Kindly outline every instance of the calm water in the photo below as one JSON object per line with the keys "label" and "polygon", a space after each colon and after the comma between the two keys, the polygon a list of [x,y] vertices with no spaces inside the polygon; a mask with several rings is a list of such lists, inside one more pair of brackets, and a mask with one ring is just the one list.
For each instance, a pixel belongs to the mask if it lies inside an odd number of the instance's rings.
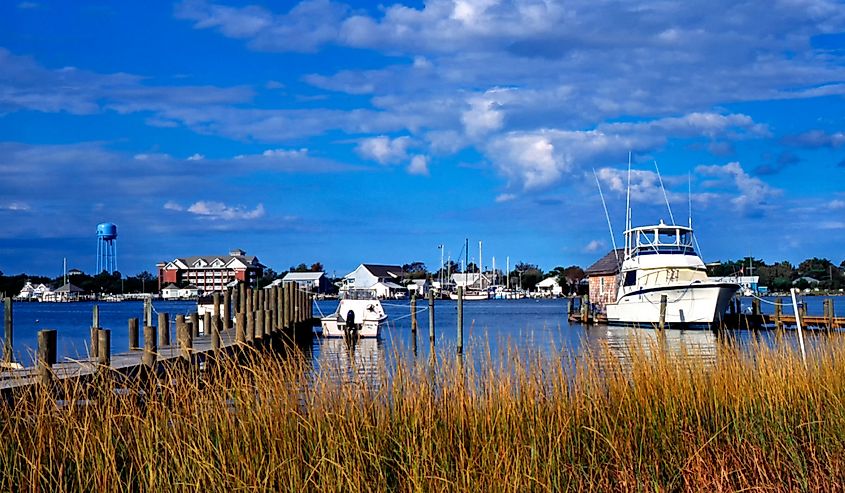
{"label": "calm water", "polygon": [[[494,359],[500,358],[507,348],[515,348],[523,352],[551,352],[564,348],[577,352],[585,346],[596,347],[605,343],[622,354],[631,337],[645,338],[653,337],[654,331],[597,326],[587,328],[579,325],[569,325],[566,319],[566,299],[546,300],[493,300],[464,303],[464,351],[477,354],[490,352]],[[58,329],[58,358],[73,358],[86,356],[94,303],[14,303],[14,345],[18,360],[29,364],[37,344],[37,331],[46,328]],[[396,357],[413,357],[414,339],[411,330],[410,305],[408,300],[382,302],[389,317],[389,328],[379,340],[363,340],[350,350],[342,340],[328,340],[315,337],[309,349],[316,366],[343,363],[351,358],[367,366],[381,360]],[[112,353],[126,351],[128,344],[128,318],[143,316],[143,302],[128,301],[117,303],[99,303],[100,326],[112,329]],[[692,330],[687,331],[669,330],[666,335],[666,344],[671,348],[684,349],[690,356],[709,360],[715,356],[716,335],[712,331]],[[438,299],[435,308],[436,346],[454,348],[456,341],[456,302]],[[418,303],[416,346],[418,357],[427,356],[430,351],[427,302],[421,299]],[[155,301],[154,311],[171,313],[171,325],[177,314],[186,314],[196,309],[194,302],[170,301]],[[328,300],[315,303],[315,317],[333,312],[338,301]],[[822,314],[823,297],[805,297],[809,314]],[[754,336],[746,331],[735,331],[734,335],[739,343],[758,337],[767,340],[771,338],[769,332]],[[840,314],[845,308],[845,297],[838,297],[837,303]],[[773,305],[763,302],[762,308],[765,313],[774,313]],[[784,307],[784,314],[793,313],[790,305]],[[750,299],[743,299],[743,306],[750,306]]]}

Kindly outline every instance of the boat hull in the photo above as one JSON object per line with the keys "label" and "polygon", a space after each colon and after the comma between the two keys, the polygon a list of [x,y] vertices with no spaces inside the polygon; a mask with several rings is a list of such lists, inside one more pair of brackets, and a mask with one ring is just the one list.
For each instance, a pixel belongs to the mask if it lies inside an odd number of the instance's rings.
{"label": "boat hull", "polygon": [[661,296],[666,295],[667,299],[665,321],[668,325],[691,326],[708,326],[722,319],[732,298],[740,286],[729,283],[695,283],[683,285],[666,286],[643,289],[622,295],[617,302],[606,305],[608,324],[621,325],[654,326],[660,322],[660,308]]}
{"label": "boat hull", "polygon": [[365,320],[359,324],[354,324],[353,329],[349,332],[345,323],[337,318],[332,316],[321,319],[321,325],[323,337],[335,338],[340,337],[347,337],[347,335],[363,338],[375,338],[379,336],[382,326],[386,325],[387,317],[380,319]]}
{"label": "boat hull", "polygon": [[[464,293],[462,297],[463,301],[473,301],[488,300],[490,296],[486,293]],[[450,293],[449,297],[452,300],[458,300],[458,296],[457,293]]]}

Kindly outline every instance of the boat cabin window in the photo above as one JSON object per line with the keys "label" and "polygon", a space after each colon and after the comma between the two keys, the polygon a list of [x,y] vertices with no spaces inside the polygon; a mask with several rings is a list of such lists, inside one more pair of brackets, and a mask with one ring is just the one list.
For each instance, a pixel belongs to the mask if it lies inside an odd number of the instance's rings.
{"label": "boat cabin window", "polygon": [[626,272],[624,281],[623,285],[626,286],[632,286],[636,284],[637,276],[637,272],[635,269],[634,271],[630,271]]}
{"label": "boat cabin window", "polygon": [[675,227],[667,227],[661,224],[661,226],[653,229],[644,229],[636,231],[636,247],[634,251],[634,255],[663,254],[672,254],[695,255],[695,251],[693,247],[693,240],[691,231],[685,228]]}

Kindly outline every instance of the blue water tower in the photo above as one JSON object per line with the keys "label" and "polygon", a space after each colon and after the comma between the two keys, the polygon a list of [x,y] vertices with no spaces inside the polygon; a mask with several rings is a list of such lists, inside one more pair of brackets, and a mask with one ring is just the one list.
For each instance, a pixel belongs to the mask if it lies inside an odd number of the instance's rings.
{"label": "blue water tower", "polygon": [[105,271],[111,274],[117,269],[116,256],[117,225],[107,222],[98,224],[97,229],[97,260],[96,275]]}

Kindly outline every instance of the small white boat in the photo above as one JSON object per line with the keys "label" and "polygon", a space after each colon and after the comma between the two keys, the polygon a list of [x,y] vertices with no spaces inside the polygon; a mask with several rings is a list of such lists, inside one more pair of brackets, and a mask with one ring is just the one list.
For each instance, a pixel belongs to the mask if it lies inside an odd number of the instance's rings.
{"label": "small white boat", "polygon": [[[472,290],[468,290],[463,293],[463,301],[473,301],[486,300],[490,298],[490,297],[487,291]],[[458,300],[458,293],[454,291],[450,292],[449,296],[451,300]]]}
{"label": "small white boat", "polygon": [[346,292],[343,298],[341,298],[335,312],[321,319],[322,336],[327,337],[378,337],[382,326],[386,324],[388,318],[381,304],[373,290],[359,289],[353,289]]}

